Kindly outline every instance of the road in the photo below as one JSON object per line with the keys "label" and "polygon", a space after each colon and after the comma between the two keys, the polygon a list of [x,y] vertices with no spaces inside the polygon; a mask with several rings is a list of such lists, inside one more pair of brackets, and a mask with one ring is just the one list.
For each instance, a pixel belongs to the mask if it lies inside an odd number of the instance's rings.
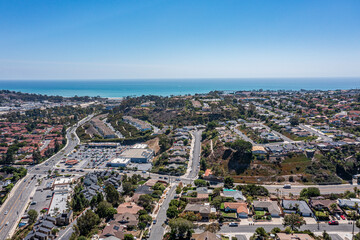
{"label": "road", "polygon": [[176,185],[173,185],[170,189],[168,194],[163,203],[160,207],[158,214],[156,218],[156,223],[152,225],[149,239],[151,240],[155,240],[162,239],[163,234],[164,236],[165,228],[165,223],[164,223],[167,217],[166,214],[166,212],[169,206],[170,201],[174,198],[175,193],[176,189]]}
{"label": "road", "polygon": [[299,127],[319,137],[318,141],[319,140],[322,140],[328,142],[332,142],[333,140],[325,134],[314,128],[308,125],[300,124]]}
{"label": "road", "polygon": [[[164,223],[167,217],[166,212],[169,206],[170,201],[174,198],[176,188],[176,184],[173,184],[166,197],[163,203],[160,207],[158,214],[156,218],[156,223],[152,225],[150,233],[150,240],[156,240],[161,239],[164,234],[166,225]],[[194,182],[193,180],[197,179],[200,167],[201,140],[202,136],[202,131],[196,131],[192,134],[194,138],[194,142],[192,150],[192,158],[191,162],[188,167],[190,171],[186,171],[188,173],[183,176],[179,179],[185,184]],[[150,176],[153,178],[161,177],[161,175],[151,174]],[[171,177],[169,177],[169,182],[171,183]]]}
{"label": "road", "polygon": [[33,179],[29,176],[24,177],[26,178],[19,180],[23,182],[17,188],[15,193],[9,198],[7,200],[2,209],[0,213],[1,218],[0,223],[0,239],[5,239],[9,237],[9,233],[13,231],[14,228],[17,224],[19,219],[22,215],[22,212],[26,206],[30,195],[34,188],[37,182],[35,178]]}
{"label": "road", "polygon": [[[68,128],[66,133],[67,143],[64,148],[54,155],[47,160],[40,164],[34,166],[28,167],[28,172],[27,176],[20,180],[14,188],[11,193],[11,197],[7,199],[1,208],[0,215],[1,222],[0,223],[0,239],[5,239],[11,237],[29,201],[31,194],[36,188],[37,179],[48,174],[48,170],[53,170],[58,162],[65,156],[69,153],[80,143],[80,139],[77,137],[76,132],[77,127],[83,124],[87,121],[91,119],[93,115],[88,116],[80,121],[74,126]],[[7,221],[10,223],[6,226]]]}
{"label": "road", "polygon": [[259,145],[257,144],[251,139],[246,135],[236,128],[240,125],[238,125],[234,127],[232,125],[231,130],[232,130],[237,134],[244,140],[249,142],[253,145]]}
{"label": "road", "polygon": [[193,135],[195,139],[194,140],[194,144],[193,148],[192,157],[193,157],[191,162],[190,171],[188,175],[187,176],[188,179],[192,179],[195,180],[198,176],[198,175],[200,168],[200,162],[201,144],[202,132],[201,130],[193,132]]}

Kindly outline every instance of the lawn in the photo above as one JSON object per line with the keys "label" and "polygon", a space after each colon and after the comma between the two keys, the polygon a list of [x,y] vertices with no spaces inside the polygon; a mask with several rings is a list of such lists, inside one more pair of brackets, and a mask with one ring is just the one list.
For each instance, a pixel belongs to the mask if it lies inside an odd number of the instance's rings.
{"label": "lawn", "polygon": [[224,203],[221,203],[220,210],[224,210]]}
{"label": "lawn", "polygon": [[265,211],[255,211],[256,215],[261,216],[265,215]]}
{"label": "lawn", "polygon": [[228,212],[222,212],[222,216],[228,218],[232,218],[236,219],[237,218],[236,213],[232,212],[226,213]]}

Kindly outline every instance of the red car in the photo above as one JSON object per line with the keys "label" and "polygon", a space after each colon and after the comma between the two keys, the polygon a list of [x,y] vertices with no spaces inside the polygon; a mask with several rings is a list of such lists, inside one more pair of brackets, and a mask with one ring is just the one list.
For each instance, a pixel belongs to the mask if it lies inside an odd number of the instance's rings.
{"label": "red car", "polygon": [[347,220],[346,219],[344,215],[340,215],[340,216],[343,220]]}
{"label": "red car", "polygon": [[332,220],[334,221],[329,221],[328,224],[331,225],[339,225],[339,223],[340,222],[336,221]]}

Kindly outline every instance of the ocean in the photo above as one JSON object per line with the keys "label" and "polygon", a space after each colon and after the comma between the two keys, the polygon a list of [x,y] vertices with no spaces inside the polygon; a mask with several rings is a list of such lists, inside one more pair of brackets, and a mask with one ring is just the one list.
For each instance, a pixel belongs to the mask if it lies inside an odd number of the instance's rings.
{"label": "ocean", "polygon": [[151,95],[158,95],[165,96],[204,93],[215,90],[227,90],[231,91],[238,90],[298,90],[302,89],[309,90],[326,90],[349,89],[356,89],[360,88],[360,78],[286,78],[276,79],[278,78],[248,79],[243,78],[239,79],[171,79],[125,80],[0,80],[0,90],[9,90],[32,93],[51,95],[58,95],[67,97],[74,96],[87,96],[116,97]]}

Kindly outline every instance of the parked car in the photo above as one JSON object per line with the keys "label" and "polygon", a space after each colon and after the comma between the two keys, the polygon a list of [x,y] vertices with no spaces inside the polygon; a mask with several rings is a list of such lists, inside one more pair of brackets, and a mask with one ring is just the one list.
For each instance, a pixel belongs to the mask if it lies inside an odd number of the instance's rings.
{"label": "parked car", "polygon": [[344,215],[340,215],[341,219],[346,220],[345,216]]}
{"label": "parked car", "polygon": [[339,225],[339,222],[334,220],[330,221],[327,223],[330,225]]}
{"label": "parked car", "polygon": [[9,214],[8,213],[7,209],[4,214],[5,215]]}
{"label": "parked car", "polygon": [[336,219],[340,220],[341,219],[339,214],[337,214],[333,215],[337,218]]}
{"label": "parked car", "polygon": [[238,225],[238,223],[232,222],[230,224],[229,222],[229,227],[237,227]]}

